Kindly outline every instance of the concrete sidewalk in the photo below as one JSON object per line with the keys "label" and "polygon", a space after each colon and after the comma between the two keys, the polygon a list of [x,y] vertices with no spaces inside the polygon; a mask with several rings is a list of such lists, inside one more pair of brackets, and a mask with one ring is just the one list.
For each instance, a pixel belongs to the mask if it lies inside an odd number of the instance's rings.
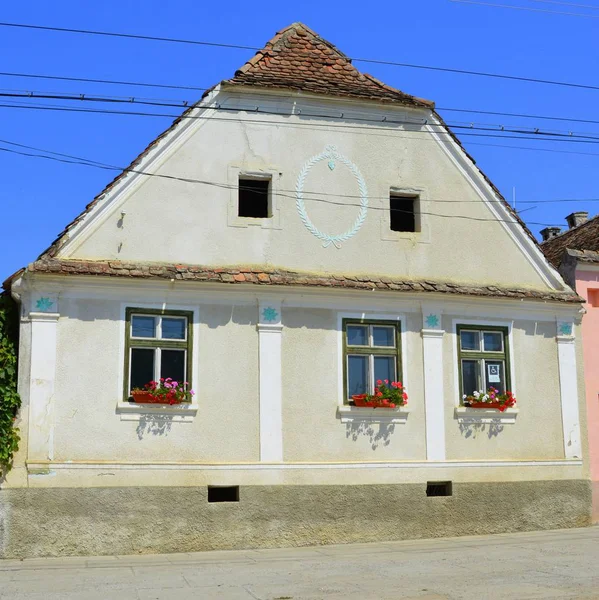
{"label": "concrete sidewalk", "polygon": [[599,599],[599,527],[584,529],[381,543],[286,549],[208,552],[166,555],[56,558],[0,561],[0,600],[149,600],[228,599],[232,600],[403,599],[437,600],[448,599]]}

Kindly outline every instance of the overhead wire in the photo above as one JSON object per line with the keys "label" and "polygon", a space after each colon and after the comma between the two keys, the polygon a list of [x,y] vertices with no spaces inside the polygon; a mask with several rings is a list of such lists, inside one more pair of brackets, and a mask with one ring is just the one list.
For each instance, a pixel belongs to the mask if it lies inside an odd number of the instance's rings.
{"label": "overhead wire", "polygon": [[[553,133],[549,132],[502,129],[498,125],[494,128],[465,125],[452,125],[456,129],[463,129],[459,135],[467,137],[481,137],[499,139],[508,139],[531,140],[547,142],[560,142],[594,144],[599,143],[599,136],[592,136],[569,133]],[[208,119],[218,121],[235,121],[236,119],[200,115],[159,113],[127,110],[126,111],[54,105],[22,104],[0,104],[0,108],[10,108],[98,114],[105,114],[171,118],[176,119]],[[380,131],[381,125],[390,124],[419,125],[415,121],[381,120],[370,120],[370,122],[378,123],[379,127],[364,125],[317,123],[298,122],[281,124],[281,122],[263,119],[249,119],[243,118],[243,122],[281,125],[297,127],[305,126],[314,127],[325,127],[341,129],[356,129],[360,130],[373,129]],[[221,107],[207,107],[194,107],[200,110],[218,110],[268,115],[306,117],[318,119],[342,119],[344,115],[321,115],[313,113],[291,114],[247,108]],[[441,128],[433,132],[438,135],[451,136],[453,135],[442,126],[435,123],[428,123],[428,125]],[[406,134],[426,134],[429,132],[418,130],[409,131],[402,130]],[[472,133],[466,130],[482,131],[488,133]],[[368,119],[357,118],[357,120],[368,122]],[[508,135],[512,133],[517,135]]]}
{"label": "overhead wire", "polygon": [[485,2],[478,0],[450,0],[451,2],[465,4],[478,5],[497,8],[503,8],[541,13],[582,17],[598,19],[599,16],[582,13],[573,12],[557,11],[553,10],[529,7],[501,4]]}
{"label": "overhead wire", "polygon": [[[153,88],[158,88],[182,90],[205,91],[211,88],[168,84],[163,84],[134,81],[127,81],[76,77],[36,74],[28,73],[0,72],[0,76],[20,78],[28,78],[86,83],[99,83],[111,85],[117,85],[133,87],[138,86]],[[436,106],[437,111],[455,112],[501,116],[515,117],[520,118],[551,120],[569,122],[575,122],[589,124],[599,124],[599,120],[583,119],[575,117],[542,115],[537,114],[519,113],[500,111],[492,111],[476,109]],[[186,103],[191,104],[194,100],[179,100],[182,106]]]}
{"label": "overhead wire", "polygon": [[[0,152],[11,153],[27,157],[38,158],[69,164],[76,164],[108,170],[114,170],[126,173],[132,173],[152,177],[157,177],[189,183],[199,184],[232,190],[248,189],[253,191],[253,188],[246,188],[238,185],[158,173],[149,173],[136,168],[126,167],[119,167],[71,155],[47,151],[29,146],[0,139],[0,143],[31,149],[48,154],[56,154],[56,156],[50,156],[7,148],[0,147]],[[442,214],[429,211],[419,211],[419,214],[443,218],[457,218],[481,222],[501,222],[513,224],[517,221],[494,218],[475,217],[470,215]],[[343,202],[310,197],[304,199],[310,202],[315,202],[347,207],[362,207],[361,203]],[[283,190],[275,191],[276,197],[288,198],[297,201],[297,191],[289,190],[294,194],[288,194]],[[378,206],[367,206],[368,210],[376,210],[388,212],[390,208]],[[556,226],[552,223],[528,222],[532,225],[543,226]],[[340,197],[352,199],[358,197],[342,194],[330,194]],[[409,210],[394,209],[394,212],[412,214]],[[505,204],[502,200],[498,199],[497,203]],[[315,193],[322,195],[322,192],[310,192]],[[453,201],[441,201],[436,202],[455,202]],[[478,201],[468,201],[476,203]]]}
{"label": "overhead wire", "polygon": [[[131,39],[195,45],[222,48],[258,51],[263,48],[254,46],[186,39],[117,32],[112,32],[75,28],[69,28],[22,23],[0,22],[0,27],[16,28],[45,31]],[[348,59],[357,62],[436,71],[492,78],[561,86],[593,90],[599,90],[599,86],[593,85],[536,78],[453,68],[433,66],[357,57],[352,57]]]}
{"label": "overhead wire", "polygon": [[[101,96],[82,93],[71,94],[21,90],[0,90],[0,97],[12,98],[64,100],[69,101],[133,105],[137,104],[161,107],[187,108],[193,104],[185,100],[176,101],[151,98]],[[480,123],[471,123],[467,124],[456,122],[447,124],[455,129],[464,129],[490,131],[496,128],[503,132],[526,134],[533,134],[541,136],[562,136],[571,138],[575,137],[587,139],[599,139],[599,133],[595,136],[587,136],[588,132],[555,130],[551,131],[542,131],[537,127],[529,127],[530,130],[522,129],[512,129],[508,126],[498,124]],[[262,114],[281,115],[288,115],[280,111],[267,111],[254,106],[246,107],[227,107],[220,105],[208,105],[201,107],[203,110],[217,110],[235,112],[257,112]],[[418,120],[411,121],[390,119],[386,116],[378,119],[370,117],[359,117],[357,111],[352,111],[352,119],[366,122],[398,124],[417,124]],[[301,115],[317,118],[344,119],[344,112],[338,115],[300,112]],[[361,113],[370,115],[372,113]]]}

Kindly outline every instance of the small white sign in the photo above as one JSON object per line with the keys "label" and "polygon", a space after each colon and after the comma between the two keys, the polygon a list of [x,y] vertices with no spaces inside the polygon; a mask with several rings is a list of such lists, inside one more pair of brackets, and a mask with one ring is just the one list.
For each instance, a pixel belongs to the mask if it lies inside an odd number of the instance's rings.
{"label": "small white sign", "polygon": [[488,372],[488,379],[489,383],[500,383],[500,367],[499,365],[495,365],[489,364],[488,366],[487,364]]}

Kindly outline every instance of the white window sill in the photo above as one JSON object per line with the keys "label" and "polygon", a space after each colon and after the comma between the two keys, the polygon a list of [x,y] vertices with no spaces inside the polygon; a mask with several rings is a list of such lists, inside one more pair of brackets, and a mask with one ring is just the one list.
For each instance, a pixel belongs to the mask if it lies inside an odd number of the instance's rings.
{"label": "white window sill", "polygon": [[388,408],[357,407],[348,405],[344,405],[337,408],[337,415],[340,419],[342,423],[349,423],[365,421],[370,422],[377,422],[389,424],[406,424],[410,410],[409,408],[400,407],[392,409]]}
{"label": "white window sill", "polygon": [[116,413],[120,415],[121,421],[139,421],[143,419],[150,419],[154,417],[158,420],[167,420],[173,422],[192,422],[197,413],[199,405],[195,402],[170,405],[168,404],[147,404],[128,402],[117,402]]}
{"label": "white window sill", "polygon": [[460,406],[455,408],[455,416],[459,423],[484,424],[514,424],[519,412],[519,408],[509,408],[502,412],[498,409],[474,408]]}

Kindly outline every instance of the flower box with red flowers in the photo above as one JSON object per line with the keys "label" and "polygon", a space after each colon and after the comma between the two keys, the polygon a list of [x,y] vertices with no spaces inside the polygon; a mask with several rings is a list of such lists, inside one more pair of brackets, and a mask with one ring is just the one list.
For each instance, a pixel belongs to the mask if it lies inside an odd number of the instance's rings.
{"label": "flower box with red flowers", "polygon": [[509,408],[513,408],[516,404],[516,398],[512,392],[508,391],[501,393],[496,388],[490,387],[487,392],[482,392],[474,391],[472,395],[463,395],[463,403],[464,407],[478,409],[495,409],[504,412]]}
{"label": "flower box with red flowers", "polygon": [[183,383],[174,381],[170,378],[162,378],[158,381],[152,381],[145,385],[143,389],[136,388],[131,391],[131,396],[135,403],[150,404],[167,404],[172,405],[184,402],[191,402],[194,392],[193,390],[189,390],[189,384],[186,382]]}
{"label": "flower box with red flowers", "polygon": [[389,380],[377,380],[377,385],[374,390],[374,394],[360,394],[351,396],[355,407],[392,409],[407,405],[408,401],[408,396],[401,382],[393,382],[389,383]]}

